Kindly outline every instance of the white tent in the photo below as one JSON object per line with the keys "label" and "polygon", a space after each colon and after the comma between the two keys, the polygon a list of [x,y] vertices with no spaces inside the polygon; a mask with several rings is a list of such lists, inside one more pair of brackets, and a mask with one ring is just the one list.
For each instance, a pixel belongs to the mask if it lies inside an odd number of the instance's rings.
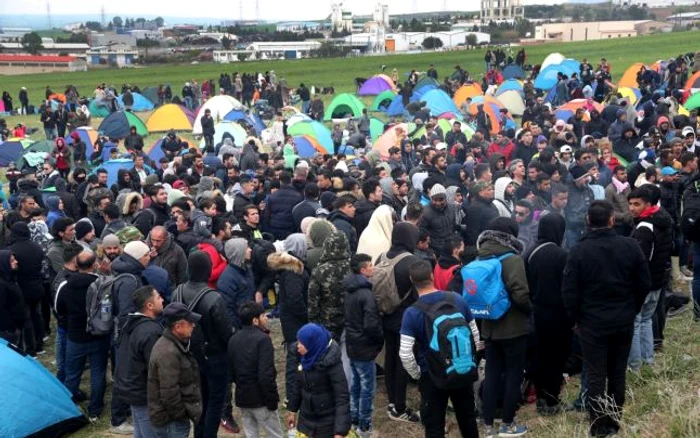
{"label": "white tent", "polygon": [[507,90],[495,98],[502,103],[505,108],[507,108],[510,114],[515,116],[519,116],[523,114],[525,109],[525,105],[522,97],[519,91],[515,90]]}
{"label": "white tent", "polygon": [[[245,129],[239,124],[235,122],[223,121],[215,125],[214,146],[221,142],[224,134],[227,133],[234,139],[235,147],[242,148],[248,135]],[[200,143],[200,148],[204,149],[205,143],[203,138]]]}
{"label": "white tent", "polygon": [[202,134],[201,118],[204,114],[206,109],[210,109],[211,115],[216,123],[222,121],[224,117],[232,110],[241,108],[244,106],[236,99],[227,95],[217,95],[208,100],[199,108],[193,126],[193,134],[197,135]]}
{"label": "white tent", "polygon": [[540,71],[544,70],[547,66],[552,65],[557,65],[562,63],[566,58],[561,54],[556,52],[548,55],[542,63],[541,65],[541,69]]}

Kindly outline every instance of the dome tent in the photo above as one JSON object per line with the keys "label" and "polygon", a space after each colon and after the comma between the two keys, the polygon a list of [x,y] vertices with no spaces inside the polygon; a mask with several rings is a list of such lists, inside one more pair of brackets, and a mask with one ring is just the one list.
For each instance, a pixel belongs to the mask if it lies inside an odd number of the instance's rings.
{"label": "dome tent", "polygon": [[244,106],[236,99],[227,95],[217,95],[206,101],[198,110],[193,124],[192,133],[196,135],[202,134],[201,119],[207,109],[211,110],[211,115],[216,123],[223,120],[223,118],[232,110],[241,108]]}
{"label": "dome tent", "polygon": [[192,129],[194,120],[194,114],[189,110],[183,106],[175,104],[166,104],[154,111],[148,119],[146,125],[150,132],[166,132],[172,129],[176,131],[188,131]]}
{"label": "dome tent", "polygon": [[459,118],[461,118],[461,113],[453,101],[447,93],[439,89],[437,90],[431,90],[424,95],[421,100],[426,102],[426,106],[430,111],[431,115],[438,116],[444,113],[451,113],[455,115]]}
{"label": "dome tent", "polygon": [[108,106],[98,104],[98,100],[93,98],[88,105],[88,109],[92,118],[105,118],[110,114],[110,110]]}
{"label": "dome tent", "polygon": [[372,77],[365,81],[359,89],[357,94],[360,96],[368,96],[377,95],[384,91],[391,90],[395,90],[395,85],[391,79],[384,75],[378,75]]}
{"label": "dome tent", "polygon": [[129,134],[131,126],[135,126],[138,134],[142,136],[148,135],[148,129],[138,116],[129,111],[119,111],[111,114],[103,120],[98,129],[98,131],[109,138],[120,139],[124,138]]}
{"label": "dome tent", "polygon": [[389,106],[396,95],[396,93],[391,90],[386,90],[377,95],[373,101],[370,107],[370,111],[385,111]]}
{"label": "dome tent", "polygon": [[[132,92],[133,100],[133,104],[130,109],[137,112],[148,111],[154,110],[154,106],[153,102],[141,94]],[[117,98],[118,104],[120,108],[125,108],[123,101],[123,94]]]}
{"label": "dome tent", "polygon": [[[224,134],[227,133],[233,138],[235,146],[239,148],[243,146],[248,135],[245,129],[238,123],[226,121],[215,124],[215,131],[213,144],[215,145],[222,142]],[[205,141],[203,138],[200,143],[200,148],[204,149]]]}
{"label": "dome tent", "polygon": [[364,103],[355,96],[348,93],[344,93],[335,97],[325,111],[324,120],[326,121],[343,118],[349,113],[352,117],[359,117],[362,115],[362,111],[365,107]]}
{"label": "dome tent", "polygon": [[334,153],[334,147],[330,131],[321,122],[313,121],[303,121],[295,123],[292,127],[289,127],[287,131],[288,135],[295,136],[307,135],[308,136],[315,139],[321,146],[331,153]]}

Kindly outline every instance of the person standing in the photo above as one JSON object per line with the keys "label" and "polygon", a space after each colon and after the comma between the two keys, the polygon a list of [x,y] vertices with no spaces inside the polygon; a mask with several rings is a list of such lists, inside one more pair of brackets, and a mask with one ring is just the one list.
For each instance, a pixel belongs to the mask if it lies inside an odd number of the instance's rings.
{"label": "person standing", "polygon": [[40,121],[43,125],[44,130],[46,138],[46,140],[55,140],[56,136],[56,127],[57,121],[56,114],[52,111],[50,106],[47,106],[44,112],[41,114]]}
{"label": "person standing", "polygon": [[202,414],[202,397],[200,389],[198,362],[190,350],[190,340],[196,324],[200,322],[201,316],[191,311],[182,303],[171,303],[163,309],[162,315],[167,327],[152,349],[148,367],[147,393],[148,413],[156,438],[188,438],[190,429],[190,421],[196,424]]}
{"label": "person standing", "polygon": [[25,315],[22,292],[17,283],[15,277],[15,273],[19,264],[10,250],[0,250],[0,338],[5,340],[13,344],[18,345],[21,337],[21,331],[24,325]]}
{"label": "person standing", "polygon": [[18,97],[20,102],[19,114],[22,115],[27,115],[29,103],[29,100],[27,91],[26,87],[21,87]]}
{"label": "person standing", "polygon": [[201,122],[202,132],[205,142],[205,149],[214,148],[214,137],[215,133],[214,120],[211,114],[211,109],[206,109],[204,114],[200,120]]}
{"label": "person standing", "polygon": [[133,424],[133,434],[135,438],[151,438],[154,433],[148,413],[147,393],[148,379],[148,367],[153,347],[163,332],[163,328],[157,320],[163,310],[163,299],[157,291],[151,286],[145,286],[133,291],[132,296],[135,312],[128,315],[124,328],[121,332],[117,352],[118,357],[114,378],[113,391],[113,397],[130,406]]}
{"label": "person standing", "polygon": [[564,272],[562,291],[563,303],[569,317],[577,326],[588,382],[587,406],[589,411],[592,436],[606,436],[619,430],[625,395],[627,362],[634,332],[634,319],[641,309],[652,284],[648,262],[637,242],[632,239],[617,235],[613,229],[614,221],[614,208],[608,201],[593,201],[585,216],[590,231],[571,249]]}

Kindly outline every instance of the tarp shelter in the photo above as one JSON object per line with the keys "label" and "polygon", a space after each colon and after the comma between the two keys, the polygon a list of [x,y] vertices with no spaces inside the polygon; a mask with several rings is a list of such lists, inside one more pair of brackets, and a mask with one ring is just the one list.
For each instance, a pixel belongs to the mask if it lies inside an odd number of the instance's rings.
{"label": "tarp shelter", "polygon": [[353,95],[348,93],[344,93],[335,97],[325,111],[324,120],[328,121],[334,119],[340,119],[348,116],[353,117],[360,117],[365,106],[363,102],[360,99]]}
{"label": "tarp shelter", "polygon": [[224,121],[242,122],[254,128],[257,134],[259,136],[266,127],[262,121],[256,114],[248,113],[242,109],[235,109],[230,112],[224,116]]}
{"label": "tarp shelter", "polygon": [[387,116],[393,117],[402,116],[405,111],[405,107],[403,104],[403,97],[400,95],[396,95],[392,101],[386,111]]}
{"label": "tarp shelter", "polygon": [[527,76],[524,70],[519,66],[514,64],[510,64],[503,69],[502,75],[504,80],[511,79],[523,79]]}
{"label": "tarp shelter", "polygon": [[136,130],[139,135],[144,136],[148,135],[148,129],[138,116],[129,111],[118,111],[111,114],[104,119],[98,128],[98,131],[109,138],[120,139],[125,138],[130,132],[130,127],[132,126],[136,127]]}
{"label": "tarp shelter", "polygon": [[0,398],[0,407],[2,414],[0,418],[0,437],[26,437],[30,436],[49,437],[66,436],[86,425],[88,421],[71,399],[71,395],[67,388],[38,361],[22,353],[4,340],[0,339],[0,361],[2,368],[0,375],[0,384],[3,389],[3,394]]}
{"label": "tarp shelter", "polygon": [[9,138],[2,143],[0,143],[0,167],[7,167],[10,161],[17,162],[24,150],[32,144],[31,140],[24,138],[20,138],[12,137],[14,138]]}
{"label": "tarp shelter", "polygon": [[293,139],[298,155],[303,158],[307,158],[312,156],[316,153],[326,154],[331,152],[320,145],[316,139],[310,136],[306,135],[299,136],[294,136]]}
{"label": "tarp shelter", "polygon": [[637,75],[640,69],[645,64],[641,63],[635,63],[628,67],[625,71],[617,84],[618,88],[621,87],[638,87],[637,79]]}
{"label": "tarp shelter", "polygon": [[453,97],[453,101],[457,107],[461,107],[461,105],[465,102],[467,98],[483,95],[483,91],[481,87],[478,83],[474,83],[470,84],[466,84],[457,89]]}
{"label": "tarp shelter", "polygon": [[[77,128],[74,132],[78,133],[80,138],[86,145],[86,157],[90,158],[90,156],[94,151],[94,146],[98,138],[98,132],[91,127],[87,126]],[[68,135],[65,140],[67,145],[72,145],[74,141],[70,135]]]}
{"label": "tarp shelter", "polygon": [[199,109],[196,114],[192,131],[196,135],[202,134],[201,118],[204,114],[206,109],[210,110],[215,123],[223,120],[224,116],[234,109],[242,108],[244,106],[236,99],[227,95],[217,95],[206,101]]}
{"label": "tarp shelter", "polygon": [[[109,160],[103,163],[100,167],[108,172],[107,186],[110,187],[117,182],[118,171],[121,169],[129,170],[135,165],[131,159],[118,158],[120,159]],[[95,173],[97,168],[90,173]]]}
{"label": "tarp shelter", "polygon": [[152,86],[151,87],[147,87],[142,90],[141,89],[141,94],[153,103],[154,106],[157,106],[160,102],[158,96],[158,87]]}
{"label": "tarp shelter", "polygon": [[38,167],[51,152],[54,149],[55,145],[54,141],[46,140],[42,140],[32,143],[22,151],[20,156],[16,163],[17,168],[21,169],[27,165],[31,167]]}
{"label": "tarp shelter", "polygon": [[377,118],[372,117],[374,118],[370,118],[370,136],[373,143],[378,138],[383,134],[385,125],[382,121]]}
{"label": "tarp shelter", "polygon": [[[700,108],[700,93],[696,93],[689,97],[688,99],[683,105],[685,109],[690,110]],[[2,147],[0,144],[0,148]]]}
{"label": "tarp shelter", "polygon": [[391,127],[387,130],[373,143],[372,150],[376,150],[380,152],[382,158],[387,159],[389,155],[388,151],[392,147],[396,146],[398,147],[400,143],[400,138],[397,130],[403,131],[401,138],[406,138],[415,128],[414,124],[400,123]]}
{"label": "tarp shelter", "polygon": [[89,102],[88,108],[91,118],[103,118],[107,117],[110,113],[110,108],[106,104],[106,100],[104,105],[99,104],[98,99],[94,99]]}
{"label": "tarp shelter", "polygon": [[287,119],[287,128],[288,128],[299,122],[306,121],[312,121],[313,119],[307,115],[302,113],[296,113]]}
{"label": "tarp shelter", "polygon": [[385,90],[377,95],[373,101],[370,107],[370,111],[386,111],[396,95],[395,91],[389,90]]}
{"label": "tarp shelter", "polygon": [[388,77],[384,75],[378,75],[372,77],[365,81],[359,89],[357,94],[360,96],[370,96],[377,95],[384,91],[395,90],[395,86],[392,80]]}
{"label": "tarp shelter", "polygon": [[523,88],[523,85],[521,81],[514,79],[509,79],[501,83],[497,89],[495,95],[498,96],[503,93],[507,91],[516,90],[514,91],[522,92]]}
{"label": "tarp shelter", "polygon": [[155,142],[154,144],[147,148],[146,152],[148,156],[153,162],[158,163],[161,158],[165,156],[165,153],[161,146],[164,140],[164,137]]}
{"label": "tarp shelter", "polygon": [[[239,123],[226,121],[215,124],[214,145],[218,144],[223,141],[223,136],[226,132],[232,137],[237,148],[243,146],[248,135],[246,131]],[[200,148],[204,148],[205,144],[204,138],[200,143]]]}
{"label": "tarp shelter", "polygon": [[150,115],[146,123],[149,132],[166,132],[172,129],[176,131],[188,131],[192,130],[194,121],[194,114],[184,106],[175,104],[167,104],[160,107]]}
{"label": "tarp shelter", "polygon": [[685,91],[689,92],[689,93],[693,94],[699,91],[700,91],[700,71],[698,71],[691,76],[686,83],[685,88],[684,86]]}
{"label": "tarp shelter", "polygon": [[508,110],[511,115],[520,116],[524,113],[525,108],[525,104],[523,100],[522,96],[520,92],[516,90],[510,90],[502,93],[495,98],[505,106]]}
{"label": "tarp shelter", "polygon": [[[134,102],[130,109],[137,112],[150,111],[154,109],[154,104],[147,98],[141,94],[132,92],[133,100]],[[117,100],[120,108],[125,108],[123,101],[123,94],[118,96]]]}
{"label": "tarp shelter", "polygon": [[559,64],[566,59],[562,54],[555,52],[550,54],[544,59],[544,60],[541,65],[541,70],[543,70],[549,66],[551,65],[555,65]]}
{"label": "tarp shelter", "polygon": [[421,100],[426,102],[426,107],[430,110],[431,115],[438,116],[444,113],[451,113],[455,115],[459,118],[462,118],[458,108],[448,94],[442,90],[432,90],[425,94]]}
{"label": "tarp shelter", "polygon": [[334,148],[330,130],[321,123],[313,120],[311,121],[305,121],[296,123],[287,129],[287,134],[294,136],[308,135],[309,136],[316,139],[318,143],[330,153],[334,153]]}

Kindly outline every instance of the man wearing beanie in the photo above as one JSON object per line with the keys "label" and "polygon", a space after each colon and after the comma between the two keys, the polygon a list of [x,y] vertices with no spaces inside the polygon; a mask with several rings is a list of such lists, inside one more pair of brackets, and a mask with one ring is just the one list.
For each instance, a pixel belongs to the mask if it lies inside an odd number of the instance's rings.
{"label": "man wearing beanie", "polygon": [[[231,319],[227,312],[225,303],[220,294],[208,286],[212,268],[210,256],[203,252],[194,252],[188,256],[189,281],[177,287],[173,294],[173,302],[181,302],[193,311],[201,315],[201,334],[193,338],[190,347],[199,364],[203,405],[204,409],[199,422],[195,426],[195,437],[216,437],[227,391],[230,391],[227,352],[228,341],[233,332]],[[232,418],[225,418],[227,430],[234,430],[238,428]]]}
{"label": "man wearing beanie", "polygon": [[[517,238],[519,226],[513,219],[499,217],[489,222],[487,229],[477,238],[478,257],[482,259],[512,254],[502,260],[502,278],[511,302],[509,310],[499,320],[482,320],[481,336],[485,340],[486,374],[483,396],[483,414],[486,427],[486,436],[520,436],[527,431],[525,426],[516,424],[515,415],[521,396],[521,386],[526,356],[529,315],[532,309],[523,258],[518,256],[523,252],[523,245]],[[503,394],[502,419],[500,430],[494,431],[494,421],[499,394]]]}
{"label": "man wearing beanie", "polygon": [[586,213],[594,198],[593,192],[589,185],[591,177],[583,166],[574,166],[570,171],[571,180],[568,184],[569,190],[569,197],[567,205],[565,209],[566,229],[566,244],[569,249],[577,242],[585,232],[586,224]]}
{"label": "man wearing beanie", "polygon": [[430,198],[430,203],[423,207],[423,214],[421,222],[421,227],[427,230],[430,236],[430,246],[437,254],[441,254],[444,243],[455,233],[455,225],[448,214],[447,209],[447,203],[446,190],[444,186],[440,184],[436,184],[431,187],[429,194]]}
{"label": "man wearing beanie", "polygon": [[75,228],[75,236],[76,242],[82,246],[84,250],[89,252],[93,252],[90,244],[95,240],[95,232],[94,228],[92,224],[89,220],[81,220],[76,223]]}

